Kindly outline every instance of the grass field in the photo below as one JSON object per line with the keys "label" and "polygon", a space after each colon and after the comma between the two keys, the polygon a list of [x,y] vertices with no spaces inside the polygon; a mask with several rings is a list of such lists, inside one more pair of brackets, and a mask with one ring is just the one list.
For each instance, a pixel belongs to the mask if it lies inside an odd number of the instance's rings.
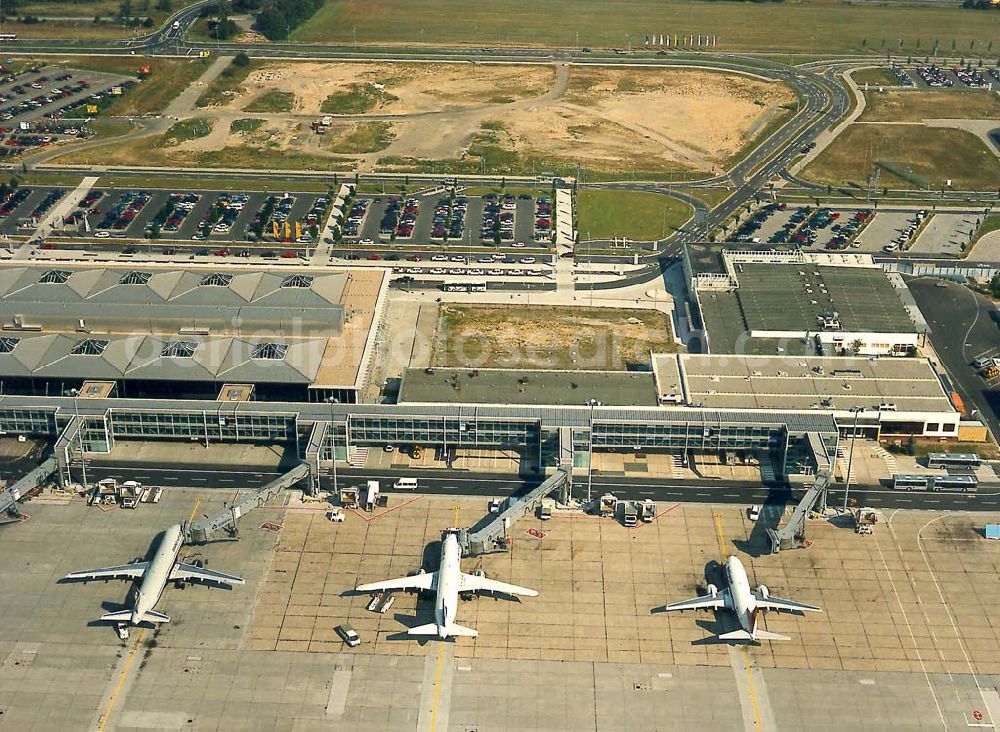
{"label": "grass field", "polygon": [[271,90],[260,95],[245,107],[243,111],[252,112],[264,113],[273,112],[291,112],[295,101],[295,97],[294,93]]}
{"label": "grass field", "polygon": [[693,211],[690,206],[678,200],[655,193],[611,190],[598,190],[582,189],[576,194],[578,225],[581,239],[608,239],[616,237],[627,237],[632,240],[643,241],[660,240],[671,234],[691,217]]}
{"label": "grass field", "polygon": [[995,190],[1000,179],[1000,161],[984,145],[981,140],[970,133],[955,129],[929,128],[917,125],[851,125],[805,169],[803,176],[814,181],[840,186],[865,186],[874,161],[882,163],[881,185],[892,188],[924,188],[938,190],[951,178],[953,188],[961,190]]}
{"label": "grass field", "polygon": [[163,146],[173,146],[191,140],[205,137],[211,133],[213,125],[213,121],[205,118],[193,118],[174,123],[164,135],[160,144]]}
{"label": "grass field", "polygon": [[250,73],[260,68],[263,64],[258,61],[252,61],[247,66],[239,66],[232,63],[217,77],[207,86],[196,102],[196,106],[201,107],[215,106],[225,104],[245,81]]}
{"label": "grass field", "polygon": [[[76,2],[30,2],[20,3],[15,12],[17,17],[32,16],[49,19],[36,24],[27,24],[19,22],[11,15],[4,24],[4,32],[17,33],[20,38],[64,39],[68,41],[99,40],[131,37],[135,32],[148,33],[149,29],[131,27],[115,20],[120,6],[119,0],[83,0]],[[134,17],[142,18],[151,17],[155,27],[159,27],[171,13],[156,10],[154,1],[144,10],[143,3],[137,0],[132,3]],[[173,11],[178,10],[189,4],[192,0],[173,0]],[[101,23],[94,23],[94,16],[101,16]]]}
{"label": "grass field", "polygon": [[557,306],[447,305],[441,307],[431,364],[444,367],[481,367],[616,370],[649,365],[649,351],[660,353],[677,351],[669,316],[659,311]]}
{"label": "grass field", "polygon": [[327,4],[291,35],[298,41],[343,43],[456,44],[482,46],[505,45],[552,45],[568,47],[625,48],[631,33],[633,47],[642,47],[644,32],[705,33],[718,35],[718,50],[740,50],[818,53],[844,52],[866,48],[877,52],[883,43],[894,48],[901,36],[904,52],[915,49],[918,39],[925,50],[937,38],[945,49],[954,38],[957,48],[967,53],[971,42],[1000,45],[1000,17],[993,13],[962,10],[958,8],[856,6],[832,2],[771,3],[697,2],[690,0],[548,0],[542,1],[514,0],[499,8],[488,3],[469,4],[464,0],[440,0],[415,8],[410,0],[328,0]]}
{"label": "grass field", "polygon": [[[152,69],[151,75],[140,82],[131,91],[114,101],[103,113],[107,116],[137,116],[162,112],[171,101],[203,73],[208,64],[206,59],[155,59],[150,62]],[[137,60],[131,59],[131,68],[137,68]]]}
{"label": "grass field", "polygon": [[325,114],[364,114],[377,109],[398,98],[383,90],[378,89],[368,84],[354,83],[349,85],[349,89],[329,95],[323,102],[321,106],[321,112]]}
{"label": "grass field", "polygon": [[375,152],[385,149],[391,142],[394,137],[390,123],[383,121],[373,121],[348,125],[342,132],[330,131],[324,140],[323,147],[333,153],[346,154],[357,154]]}
{"label": "grass field", "polygon": [[258,118],[240,118],[232,121],[230,125],[230,133],[252,133],[259,129],[263,124],[265,120]]}
{"label": "grass field", "polygon": [[852,74],[852,77],[859,87],[863,88],[866,83],[872,86],[896,87],[900,84],[887,68],[872,68],[870,69],[862,69]]}
{"label": "grass field", "polygon": [[890,91],[884,92],[870,91],[866,93],[867,104],[860,121],[920,121],[924,119],[993,119],[1000,120],[1000,97],[985,90],[979,91]]}

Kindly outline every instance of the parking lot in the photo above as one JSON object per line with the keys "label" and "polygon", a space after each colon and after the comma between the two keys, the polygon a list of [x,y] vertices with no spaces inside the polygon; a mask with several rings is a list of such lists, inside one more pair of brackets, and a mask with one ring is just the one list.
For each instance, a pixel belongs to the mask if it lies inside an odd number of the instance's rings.
{"label": "parking lot", "polygon": [[518,248],[549,249],[553,227],[551,202],[545,197],[536,199],[529,195],[450,196],[445,193],[417,196],[385,195],[356,198],[348,217],[340,245],[344,247],[429,246],[464,248],[500,245]]}
{"label": "parking lot", "polygon": [[974,214],[959,214],[939,213],[933,215],[912,245],[908,252],[914,253],[953,256],[959,258],[962,254],[962,247],[969,244],[971,237],[977,229],[976,221],[980,219]]}
{"label": "parking lot", "polygon": [[742,225],[736,232],[733,240],[803,247],[818,247],[834,250],[848,248],[855,237],[862,229],[870,215],[869,209],[841,209],[805,207],[795,207],[780,203],[768,205]]}
{"label": "parking lot", "polygon": [[858,249],[867,252],[883,252],[885,247],[898,238],[913,214],[905,212],[877,212],[860,237],[862,244]]}
{"label": "parking lot", "polygon": [[15,156],[27,150],[89,135],[82,122],[94,114],[93,107],[99,109],[109,103],[116,96],[127,93],[130,87],[136,83],[134,78],[118,75],[53,67],[46,67],[39,70],[4,76],[0,80],[0,157]]}
{"label": "parking lot", "polygon": [[[103,248],[134,252],[140,249],[170,253],[182,250],[196,254],[281,256],[317,244],[330,212],[330,195],[317,193],[275,193],[242,191],[94,188],[62,222],[55,235],[61,239],[58,248],[93,247],[95,240],[103,242]],[[38,203],[47,201],[57,192],[60,198],[69,190],[40,187],[36,189],[20,189],[10,203],[15,205],[4,218],[7,204],[0,204],[0,234],[28,236],[33,229]]]}

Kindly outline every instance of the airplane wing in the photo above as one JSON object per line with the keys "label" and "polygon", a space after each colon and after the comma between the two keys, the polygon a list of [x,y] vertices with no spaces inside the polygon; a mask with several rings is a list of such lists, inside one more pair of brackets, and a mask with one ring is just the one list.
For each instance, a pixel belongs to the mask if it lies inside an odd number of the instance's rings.
{"label": "airplane wing", "polygon": [[388,580],[356,586],[356,590],[361,592],[384,590],[406,590],[410,589],[427,590],[434,589],[438,573],[436,572],[431,572],[390,580]]}
{"label": "airplane wing", "polygon": [[245,584],[244,579],[240,577],[210,570],[192,565],[179,562],[174,565],[170,575],[170,580],[195,581],[234,585],[237,584]]}
{"label": "airplane wing", "polygon": [[141,577],[148,566],[148,562],[139,562],[126,565],[73,572],[65,576],[63,580],[100,580],[123,579],[132,579]]}
{"label": "airplane wing", "polygon": [[662,612],[673,611],[679,611],[699,609],[720,609],[726,606],[725,600],[721,593],[714,595],[710,594],[669,604],[662,607]]}
{"label": "airplane wing", "polygon": [[757,608],[765,610],[787,611],[792,612],[803,611],[822,612],[821,608],[811,605],[791,600],[784,599],[764,594],[758,590],[754,592]]}
{"label": "airplane wing", "polygon": [[501,582],[474,575],[463,573],[461,577],[460,591],[483,591],[498,592],[513,595],[537,596],[538,592],[535,590]]}

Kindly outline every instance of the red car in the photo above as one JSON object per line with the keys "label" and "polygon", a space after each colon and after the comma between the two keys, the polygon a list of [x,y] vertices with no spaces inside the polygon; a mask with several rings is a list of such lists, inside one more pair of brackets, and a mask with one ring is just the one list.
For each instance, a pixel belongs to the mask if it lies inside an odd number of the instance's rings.
{"label": "red car", "polygon": [[295,250],[284,250],[281,255],[282,258],[295,258],[298,256]]}

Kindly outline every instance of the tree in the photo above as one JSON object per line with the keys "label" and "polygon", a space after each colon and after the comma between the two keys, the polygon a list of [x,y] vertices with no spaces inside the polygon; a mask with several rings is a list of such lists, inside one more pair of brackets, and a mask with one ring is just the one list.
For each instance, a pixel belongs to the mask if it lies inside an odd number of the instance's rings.
{"label": "tree", "polygon": [[990,290],[992,295],[996,298],[1000,298],[1000,273],[991,280],[990,285]]}
{"label": "tree", "polygon": [[168,13],[172,12],[173,8],[173,4],[172,0],[157,0],[156,6],[156,10],[161,12]]}
{"label": "tree", "polygon": [[283,40],[287,38],[288,32],[288,24],[285,15],[277,9],[269,8],[257,15],[257,27],[260,32],[270,40]]}
{"label": "tree", "polygon": [[142,22],[142,26],[146,28],[150,28],[154,26],[154,22],[152,17],[147,16]]}
{"label": "tree", "polygon": [[118,17],[122,19],[126,19],[132,16],[132,0],[123,0],[120,4],[119,9]]}
{"label": "tree", "polygon": [[251,62],[249,57],[246,53],[241,51],[235,55],[233,60],[232,65],[236,67],[244,68],[249,66]]}

